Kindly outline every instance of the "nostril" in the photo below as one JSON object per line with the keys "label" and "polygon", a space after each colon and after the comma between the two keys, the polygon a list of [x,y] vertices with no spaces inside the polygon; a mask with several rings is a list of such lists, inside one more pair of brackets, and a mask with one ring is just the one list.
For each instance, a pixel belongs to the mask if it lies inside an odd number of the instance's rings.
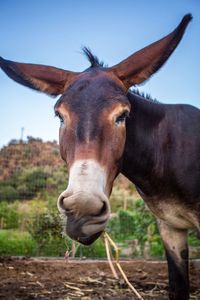
{"label": "nostril", "polygon": [[64,201],[65,197],[61,195],[60,195],[57,202],[57,206],[59,211],[62,210],[62,211],[65,210],[64,205]]}
{"label": "nostril", "polygon": [[64,196],[60,196],[59,199],[59,203],[58,203],[60,207],[60,208],[64,209],[64,201],[65,197]]}
{"label": "nostril", "polygon": [[99,216],[104,215],[107,211],[107,205],[105,201],[103,201],[103,205],[98,215]]}
{"label": "nostril", "polygon": [[58,209],[58,210],[62,212],[63,214],[63,212],[67,212],[69,210],[66,208],[66,204],[65,202],[67,201],[65,201],[67,197],[67,195],[63,193],[59,196],[57,203]]}
{"label": "nostril", "polygon": [[64,214],[68,214],[72,212],[73,203],[72,199],[70,200],[71,193],[64,191],[59,197],[57,202],[57,206],[59,211]]}
{"label": "nostril", "polygon": [[101,214],[103,214],[107,211],[107,207],[106,202],[103,202],[103,205],[101,210]]}

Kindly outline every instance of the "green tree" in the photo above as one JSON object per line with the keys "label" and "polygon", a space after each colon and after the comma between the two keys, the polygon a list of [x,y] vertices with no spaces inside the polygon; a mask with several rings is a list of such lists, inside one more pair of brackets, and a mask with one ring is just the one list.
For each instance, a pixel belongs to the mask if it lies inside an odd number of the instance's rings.
{"label": "green tree", "polygon": [[0,184],[0,201],[13,201],[17,199],[18,199],[19,195],[19,194],[15,187],[14,187],[10,185],[6,185]]}

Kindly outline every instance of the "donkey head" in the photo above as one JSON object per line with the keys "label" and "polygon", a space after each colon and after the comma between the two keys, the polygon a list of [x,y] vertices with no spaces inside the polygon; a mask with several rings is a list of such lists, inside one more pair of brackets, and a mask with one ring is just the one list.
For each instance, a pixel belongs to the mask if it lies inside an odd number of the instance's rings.
{"label": "donkey head", "polygon": [[99,236],[106,226],[110,211],[108,198],[111,192],[114,179],[120,171],[126,137],[126,118],[132,108],[126,95],[128,90],[132,85],[139,84],[145,81],[163,65],[179,43],[188,24],[191,19],[191,15],[186,15],[176,29],[167,36],[137,52],[113,67],[105,68],[91,52],[85,48],[84,50],[91,63],[91,67],[84,71],[79,73],[64,70],[48,66],[19,63],[6,60],[0,57],[0,66],[7,75],[19,83],[28,87],[55,96],[62,94],[55,106],[55,113],[60,119],[60,130],[59,134],[60,144],[60,152],[63,159],[67,164],[69,172],[69,182],[66,190],[58,198],[58,210],[67,217],[66,230],[70,237],[84,244],[90,244]]}

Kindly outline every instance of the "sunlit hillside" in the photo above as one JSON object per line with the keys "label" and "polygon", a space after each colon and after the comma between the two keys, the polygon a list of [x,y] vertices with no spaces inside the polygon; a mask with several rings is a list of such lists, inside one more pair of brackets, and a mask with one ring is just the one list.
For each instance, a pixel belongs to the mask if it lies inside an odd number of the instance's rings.
{"label": "sunlit hillside", "polygon": [[65,164],[60,157],[58,144],[56,142],[44,142],[38,138],[28,137],[27,142],[15,140],[11,140],[9,144],[3,147],[0,151],[0,180],[6,180],[15,173],[20,171],[25,168],[44,167],[48,166],[52,171]]}

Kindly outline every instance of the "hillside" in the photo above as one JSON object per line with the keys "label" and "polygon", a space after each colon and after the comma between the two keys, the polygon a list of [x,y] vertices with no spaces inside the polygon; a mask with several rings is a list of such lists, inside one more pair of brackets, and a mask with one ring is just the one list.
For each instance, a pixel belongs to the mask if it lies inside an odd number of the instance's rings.
{"label": "hillside", "polygon": [[45,193],[56,195],[66,187],[67,183],[67,170],[65,164],[60,157],[58,144],[55,142],[44,142],[38,138],[28,137],[27,142],[13,140],[6,146],[0,150],[0,201],[4,200],[8,201],[21,200],[28,200],[36,197],[39,195],[44,198]]}
{"label": "hillside", "polygon": [[59,145],[55,142],[43,142],[42,139],[29,137],[27,142],[22,142],[14,140],[0,150],[0,181],[6,180],[10,177],[17,172],[19,172],[23,169],[28,169],[36,167],[43,167],[48,166],[52,171],[64,165],[64,163],[60,157],[59,150]]}

